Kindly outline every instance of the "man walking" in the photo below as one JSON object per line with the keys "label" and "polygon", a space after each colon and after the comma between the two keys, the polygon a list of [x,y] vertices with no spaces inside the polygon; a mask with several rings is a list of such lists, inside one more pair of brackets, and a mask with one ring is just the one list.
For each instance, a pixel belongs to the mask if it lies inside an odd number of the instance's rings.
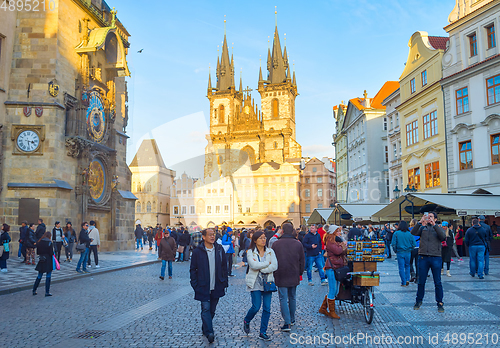
{"label": "man walking", "polygon": [[493,238],[493,234],[491,229],[490,226],[485,223],[485,217],[486,216],[482,215],[478,217],[478,219],[479,225],[484,229],[486,234],[485,239],[486,242],[484,258],[484,275],[488,275],[489,273],[489,255],[491,247],[491,241]]}
{"label": "man walking", "polygon": [[142,242],[144,232],[140,224],[137,224],[136,227],[134,234],[136,239],[136,248],[138,251],[140,245],[142,251],[143,249],[143,240]]}
{"label": "man walking", "polygon": [[473,278],[477,272],[479,279],[484,279],[485,265],[485,256],[487,233],[480,223],[478,219],[472,219],[472,227],[468,229],[465,235],[464,242],[469,248],[470,263],[469,264],[470,270],[470,274]]}
{"label": "man walking", "polygon": [[381,233],[381,237],[385,240],[384,241],[386,248],[385,252],[383,253],[388,256],[387,257],[389,260],[391,257],[391,249],[392,237],[393,233],[390,229],[389,223],[384,225],[384,229]]}
{"label": "man walking", "polygon": [[174,239],[169,234],[168,230],[166,230],[162,239],[161,239],[158,251],[159,257],[162,261],[161,273],[159,278],[164,281],[165,273],[165,269],[168,263],[168,273],[169,279],[172,279],[172,263],[175,259],[176,254],[177,246]]}
{"label": "man walking", "polygon": [[42,238],[46,231],[46,226],[43,222],[43,219],[39,218],[38,221],[38,225],[36,229],[35,236],[36,234],[36,241],[40,240]]}
{"label": "man walking", "polygon": [[19,247],[18,258],[22,255],[24,259],[21,263],[26,263],[26,244],[25,242],[27,237],[28,231],[28,222],[26,221],[22,221],[22,224],[20,228]]}
{"label": "man walking", "polygon": [[363,236],[363,232],[361,230],[361,225],[359,224],[353,223],[353,225],[351,229],[348,234],[347,238],[349,241],[360,240],[361,240]]}
{"label": "man walking", "polygon": [[89,233],[88,234],[92,241],[91,241],[89,250],[88,261],[88,267],[92,267],[91,266],[90,256],[92,252],[94,255],[95,268],[100,268],[99,264],[98,263],[98,249],[100,245],[100,237],[98,229],[96,227],[96,222],[94,221],[90,221]]}
{"label": "man walking", "polygon": [[443,299],[443,289],[441,281],[441,269],[442,265],[441,248],[441,242],[445,240],[446,236],[442,228],[436,224],[437,216],[436,212],[432,212],[423,216],[418,224],[412,229],[411,233],[415,236],[420,236],[419,253],[419,274],[418,287],[414,309],[417,310],[421,307],[425,292],[425,285],[429,269],[431,270],[433,277],[435,289],[435,297],[439,313],[444,312]]}
{"label": "man walking", "polygon": [[213,229],[207,229],[202,232],[203,242],[198,245],[193,251],[191,259],[190,270],[190,279],[191,285],[195,293],[195,300],[201,301],[201,309],[202,329],[203,333],[207,338],[209,343],[213,343],[215,339],[213,325],[213,320],[219,299],[225,295],[225,290],[228,285],[227,257],[221,245],[215,243],[216,234]]}
{"label": "man walking", "polygon": [[283,233],[280,239],[273,242],[272,247],[275,253],[278,263],[278,269],[274,273],[275,284],[278,286],[278,291],[282,317],[285,322],[280,331],[288,332],[291,331],[291,325],[295,324],[296,296],[296,288],[300,282],[300,277],[304,271],[305,265],[305,259],[302,244],[293,237],[293,226],[289,223],[284,223],[280,229]]}
{"label": "man walking", "polygon": [[314,263],[318,270],[321,280],[321,285],[327,285],[328,283],[325,274],[323,270],[324,264],[323,266],[322,245],[321,236],[317,233],[317,229],[316,225],[311,225],[309,233],[306,234],[303,240],[303,244],[306,249],[306,267],[309,286],[313,286],[314,284],[312,281],[312,267]]}

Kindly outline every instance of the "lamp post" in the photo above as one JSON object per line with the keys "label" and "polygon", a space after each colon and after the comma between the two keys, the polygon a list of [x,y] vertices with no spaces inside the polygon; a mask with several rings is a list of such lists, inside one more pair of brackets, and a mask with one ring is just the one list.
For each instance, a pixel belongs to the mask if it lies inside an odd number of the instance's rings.
{"label": "lamp post", "polygon": [[400,192],[401,192],[397,185],[396,185],[394,190],[393,190],[395,198],[398,199],[400,196]]}
{"label": "lamp post", "polygon": [[411,187],[410,187],[408,183],[407,185],[404,189],[404,192],[407,193],[412,191]]}

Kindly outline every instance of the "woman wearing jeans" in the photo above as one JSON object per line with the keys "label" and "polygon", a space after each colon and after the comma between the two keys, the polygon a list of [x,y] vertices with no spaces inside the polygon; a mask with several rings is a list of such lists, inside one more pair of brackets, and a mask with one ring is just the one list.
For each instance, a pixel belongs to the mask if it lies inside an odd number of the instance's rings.
{"label": "woman wearing jeans", "polygon": [[346,242],[343,241],[341,237],[342,231],[341,227],[336,225],[330,225],[324,237],[325,251],[326,249],[327,254],[325,266],[325,271],[328,281],[329,290],[320,308],[319,313],[326,315],[334,319],[341,319],[335,312],[335,299],[339,291],[340,282],[336,281],[334,270],[343,267],[347,264],[346,255],[347,247]]}
{"label": "woman wearing jeans", "polygon": [[266,235],[261,231],[253,233],[250,248],[247,252],[248,267],[248,272],[246,276],[246,280],[247,290],[251,293],[252,306],[244,319],[244,330],[247,335],[250,331],[250,323],[261,307],[261,303],[263,303],[263,311],[261,321],[259,338],[268,341],[271,339],[267,334],[267,329],[270,315],[272,292],[264,291],[264,282],[274,282],[273,272],[278,269],[278,263],[274,251],[270,248],[266,248]]}
{"label": "woman wearing jeans", "polygon": [[169,279],[172,279],[172,263],[175,259],[176,254],[177,246],[173,237],[171,237],[169,231],[166,229],[163,237],[160,242],[158,252],[159,257],[162,261],[161,274],[159,278],[164,281],[165,273],[165,269],[168,263],[168,273]]}
{"label": "woman wearing jeans", "polygon": [[406,221],[401,221],[399,225],[399,229],[394,233],[392,240],[391,245],[397,256],[398,267],[401,280],[401,286],[405,287],[409,285],[410,277],[410,264],[411,254],[412,250],[416,247],[416,242],[414,236],[410,232],[407,225]]}
{"label": "woman wearing jeans", "polygon": [[45,297],[53,296],[50,293],[51,273],[53,269],[53,260],[54,254],[53,243],[51,240],[51,232],[45,232],[41,239],[36,243],[37,253],[39,257],[39,261],[35,269],[38,271],[38,275],[35,281],[32,291],[33,295],[37,295],[37,289],[42,279],[43,273],[46,273],[45,288]]}

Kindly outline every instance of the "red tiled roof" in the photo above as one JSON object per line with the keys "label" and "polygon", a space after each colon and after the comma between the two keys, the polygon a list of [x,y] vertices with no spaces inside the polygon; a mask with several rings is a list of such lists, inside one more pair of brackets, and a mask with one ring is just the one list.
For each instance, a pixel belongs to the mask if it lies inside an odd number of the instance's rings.
{"label": "red tiled roof", "polygon": [[428,36],[429,41],[432,46],[436,49],[441,49],[445,50],[446,49],[446,45],[449,40],[449,37],[432,36]]}

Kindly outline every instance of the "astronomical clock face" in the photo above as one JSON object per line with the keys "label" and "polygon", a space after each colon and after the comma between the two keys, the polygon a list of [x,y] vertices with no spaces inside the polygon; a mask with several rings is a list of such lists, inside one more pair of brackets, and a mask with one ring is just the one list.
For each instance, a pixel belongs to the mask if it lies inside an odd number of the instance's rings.
{"label": "astronomical clock face", "polygon": [[90,167],[89,184],[90,190],[90,194],[93,200],[98,204],[103,198],[105,193],[106,187],[106,175],[104,165],[99,159],[95,159],[91,162]]}
{"label": "astronomical clock face", "polygon": [[98,142],[102,141],[105,135],[106,129],[106,119],[103,104],[99,93],[94,91],[90,93],[89,102],[86,118],[87,123],[87,127],[89,134],[93,139],[94,141]]}
{"label": "astronomical clock face", "polygon": [[39,135],[34,131],[30,130],[26,130],[19,133],[19,134],[16,141],[17,143],[17,147],[22,151],[28,153],[33,152],[38,148],[40,144],[40,140]]}

